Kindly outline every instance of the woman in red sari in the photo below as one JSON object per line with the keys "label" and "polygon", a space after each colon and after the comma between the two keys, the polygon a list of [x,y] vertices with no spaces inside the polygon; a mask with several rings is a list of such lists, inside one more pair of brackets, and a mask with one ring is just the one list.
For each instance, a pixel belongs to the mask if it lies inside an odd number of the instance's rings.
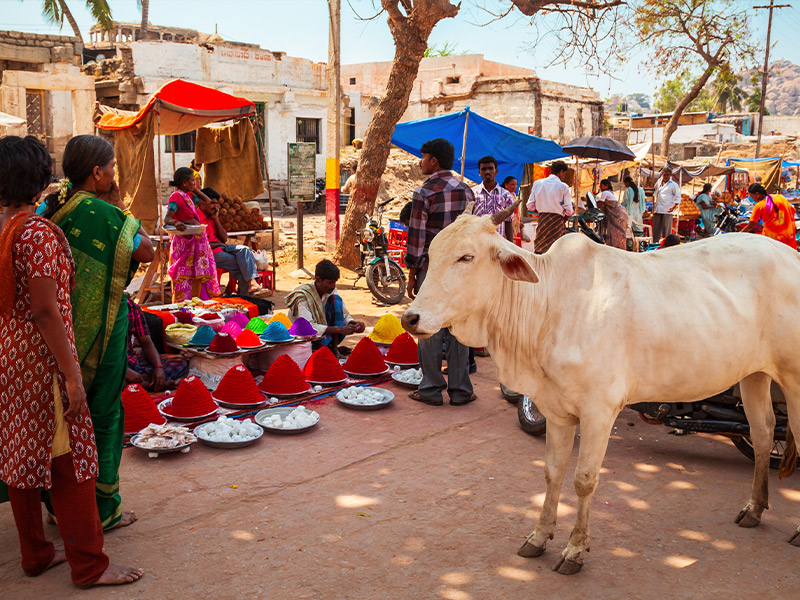
{"label": "woman in red sari", "polygon": [[[81,587],[130,583],[143,576],[139,569],[111,565],[103,550],[103,535],[95,500],[95,481],[98,472],[97,451],[74,340],[70,294],[75,281],[71,249],[61,230],[49,221],[34,214],[34,205],[51,179],[51,159],[43,145],[33,137],[22,138],[10,136],[0,139],[0,294],[0,480],[6,484],[20,541],[23,571],[33,577],[62,562],[70,563],[73,582]],[[49,489],[65,550],[58,552],[44,534],[39,488]]]}

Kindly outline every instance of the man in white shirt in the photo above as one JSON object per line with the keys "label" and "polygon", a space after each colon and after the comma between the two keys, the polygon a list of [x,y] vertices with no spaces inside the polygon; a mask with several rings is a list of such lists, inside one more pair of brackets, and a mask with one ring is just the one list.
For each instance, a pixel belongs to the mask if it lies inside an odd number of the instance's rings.
{"label": "man in white shirt", "polygon": [[340,276],[339,268],[329,260],[325,259],[315,266],[315,282],[300,285],[287,295],[286,302],[290,310],[289,315],[293,322],[300,317],[305,318],[320,333],[324,334],[322,340],[313,342],[312,346],[314,350],[324,345],[329,346],[335,355],[339,354],[338,344],[348,335],[363,332],[366,324],[354,320],[345,307],[342,299],[336,291],[336,284]]}
{"label": "man in white shirt", "polygon": [[538,254],[544,254],[556,240],[566,233],[566,220],[575,213],[569,187],[564,181],[568,173],[568,166],[562,161],[555,161],[551,166],[551,174],[546,178],[538,180],[533,184],[530,196],[526,206],[528,210],[538,212],[539,216],[534,243],[534,252]]}
{"label": "man in white shirt", "polygon": [[657,182],[654,191],[653,214],[653,241],[657,242],[671,234],[673,222],[673,216],[672,212],[679,204],[681,200],[681,195],[680,186],[672,178],[672,169],[666,165],[662,172],[662,179]]}

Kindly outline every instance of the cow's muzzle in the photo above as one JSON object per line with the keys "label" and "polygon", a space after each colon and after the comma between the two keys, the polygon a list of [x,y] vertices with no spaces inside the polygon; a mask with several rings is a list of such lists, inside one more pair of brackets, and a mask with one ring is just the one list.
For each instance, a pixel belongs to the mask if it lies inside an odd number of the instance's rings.
{"label": "cow's muzzle", "polygon": [[418,334],[417,328],[419,324],[420,320],[420,314],[413,310],[409,309],[404,312],[401,319],[401,323],[404,329],[411,334],[414,335]]}

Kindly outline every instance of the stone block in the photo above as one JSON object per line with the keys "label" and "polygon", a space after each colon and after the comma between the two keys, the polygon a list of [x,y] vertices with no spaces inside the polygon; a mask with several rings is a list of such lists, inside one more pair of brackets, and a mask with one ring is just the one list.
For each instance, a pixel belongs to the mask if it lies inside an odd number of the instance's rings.
{"label": "stone block", "polygon": [[273,246],[273,242],[276,250],[280,247],[280,234],[279,229],[277,226],[272,233],[264,233],[256,234],[255,238],[260,249],[265,250],[271,250]]}

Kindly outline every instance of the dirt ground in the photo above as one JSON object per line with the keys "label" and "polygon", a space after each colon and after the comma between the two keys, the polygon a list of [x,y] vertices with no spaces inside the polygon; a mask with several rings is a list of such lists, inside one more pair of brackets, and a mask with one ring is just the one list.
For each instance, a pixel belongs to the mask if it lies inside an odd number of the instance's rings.
{"label": "dirt ground", "polygon": [[[575,521],[576,497],[570,481],[565,482],[555,538],[542,558],[524,559],[515,553],[535,524],[545,493],[543,470],[544,438],[533,438],[520,431],[515,408],[501,399],[492,360],[480,358],[473,380],[479,400],[464,407],[430,407],[410,401],[403,389],[388,383],[398,398],[388,409],[372,412],[351,411],[330,400],[317,405],[322,421],[314,431],[296,436],[264,435],[256,445],[233,452],[194,445],[190,453],[150,459],[134,447],[124,451],[120,478],[125,509],[137,511],[139,522],[106,536],[106,550],[114,561],[137,565],[147,570],[144,579],[130,586],[79,591],[72,586],[66,564],[31,580],[19,568],[18,543],[9,505],[0,506],[0,598],[135,598],[404,599],[607,598],[662,599],[728,597],[783,599],[797,597],[800,549],[785,543],[800,521],[800,474],[781,482],[772,475],[771,506],[758,529],[740,529],[732,521],[748,497],[753,465],[725,438],[711,435],[671,436],[666,428],[647,425],[628,409],[617,420],[593,505],[591,554],[581,574],[568,578],[550,571]],[[363,280],[355,291],[343,280],[340,290],[352,314],[371,324],[387,310],[400,314],[403,305],[389,309],[372,306]],[[277,305],[295,282],[281,273]],[[58,538],[55,527],[46,526],[49,537]]]}

